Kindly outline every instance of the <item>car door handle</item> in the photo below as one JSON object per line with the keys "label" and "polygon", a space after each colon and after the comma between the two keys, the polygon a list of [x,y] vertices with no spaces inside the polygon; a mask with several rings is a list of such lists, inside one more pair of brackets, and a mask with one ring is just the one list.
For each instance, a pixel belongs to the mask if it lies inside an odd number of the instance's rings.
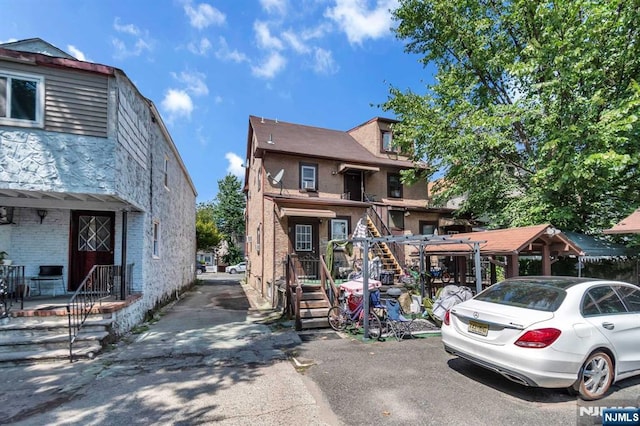
{"label": "car door handle", "polygon": [[606,329],[609,330],[613,330],[615,327],[613,323],[608,322],[604,322],[600,325]]}

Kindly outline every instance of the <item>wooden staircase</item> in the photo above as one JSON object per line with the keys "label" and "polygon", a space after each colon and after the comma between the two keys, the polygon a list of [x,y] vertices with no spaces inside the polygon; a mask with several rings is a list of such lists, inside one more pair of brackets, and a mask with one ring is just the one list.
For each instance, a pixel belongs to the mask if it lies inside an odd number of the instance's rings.
{"label": "wooden staircase", "polygon": [[[302,293],[300,301],[300,324],[296,327],[299,329],[326,328],[328,325],[327,315],[328,311],[331,306],[320,287],[315,285],[302,285]],[[295,290],[292,294],[295,304]]]}
{"label": "wooden staircase", "polygon": [[[27,311],[18,311],[16,316],[7,317],[0,320],[0,365],[7,363],[29,363],[59,360],[69,360],[69,324],[65,306],[60,306],[47,312]],[[89,316],[73,346],[73,358],[92,358],[103,349],[103,345],[110,341],[113,318],[112,313],[96,313]]]}
{"label": "wooden staircase", "polygon": [[[400,276],[402,273],[402,268],[401,266],[386,243],[383,242],[370,245],[370,252],[373,257],[379,257],[381,260],[383,270],[392,271],[394,272],[394,276]],[[380,231],[376,227],[373,221],[367,216],[367,230],[369,235],[373,237],[381,237]]]}

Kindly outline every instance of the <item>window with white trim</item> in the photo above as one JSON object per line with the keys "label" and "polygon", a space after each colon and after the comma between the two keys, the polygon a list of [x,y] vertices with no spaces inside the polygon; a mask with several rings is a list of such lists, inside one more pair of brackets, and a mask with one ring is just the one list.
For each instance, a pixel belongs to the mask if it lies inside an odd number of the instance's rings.
{"label": "window with white trim", "polygon": [[295,251],[312,251],[312,225],[297,224],[295,227]]}
{"label": "window with white trim", "polygon": [[344,240],[348,239],[349,228],[349,224],[348,220],[344,219],[331,219],[330,228],[331,235],[330,236],[330,240]]}
{"label": "window with white trim", "polygon": [[155,220],[154,219],[153,226],[153,238],[152,255],[155,259],[160,257],[159,248],[160,250],[160,225],[159,221]]}
{"label": "window with white trim", "polygon": [[168,157],[165,156],[164,160],[163,173],[163,182],[165,187],[168,188],[169,186],[169,174],[168,176],[169,161]]}
{"label": "window with white trim", "polygon": [[300,188],[306,190],[310,190],[312,191],[317,190],[317,165],[311,164],[306,164],[302,163],[300,166]]}
{"label": "window with white trim", "polygon": [[40,127],[43,125],[44,107],[44,78],[26,74],[8,72],[0,70],[0,124],[31,127]]}

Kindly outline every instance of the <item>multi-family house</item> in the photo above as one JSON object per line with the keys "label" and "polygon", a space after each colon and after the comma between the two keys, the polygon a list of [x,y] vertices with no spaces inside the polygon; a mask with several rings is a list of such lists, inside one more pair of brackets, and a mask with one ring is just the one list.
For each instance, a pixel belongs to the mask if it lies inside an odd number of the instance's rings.
{"label": "multi-family house", "polygon": [[[359,227],[368,235],[418,235],[443,234],[471,231],[469,223],[452,218],[455,208],[431,206],[427,181],[408,185],[403,183],[400,172],[415,166],[393,143],[392,119],[374,118],[347,131],[327,129],[249,116],[245,188],[247,198],[246,231],[247,282],[265,297],[275,296],[277,281],[286,275],[285,264],[287,257],[292,254],[302,263],[306,261],[312,266],[326,250],[329,242],[350,238]],[[398,277],[411,254],[400,245],[385,244],[376,255],[383,259],[383,267]],[[349,270],[353,258],[345,255],[332,264],[336,275]],[[311,267],[303,273],[319,279],[318,267]]]}
{"label": "multi-family house", "polygon": [[[80,61],[39,38],[0,45],[0,204],[3,214],[0,220],[0,251],[6,251],[16,267],[20,267],[31,295],[73,294],[97,265],[128,266],[117,278],[124,278],[128,287],[115,288],[140,295],[119,317],[115,326],[125,330],[143,320],[146,313],[194,281],[196,272],[195,205],[196,191],[178,151],[153,102],[143,96],[122,70],[111,66]],[[41,265],[56,265],[62,276],[60,282],[31,280],[40,274]]]}

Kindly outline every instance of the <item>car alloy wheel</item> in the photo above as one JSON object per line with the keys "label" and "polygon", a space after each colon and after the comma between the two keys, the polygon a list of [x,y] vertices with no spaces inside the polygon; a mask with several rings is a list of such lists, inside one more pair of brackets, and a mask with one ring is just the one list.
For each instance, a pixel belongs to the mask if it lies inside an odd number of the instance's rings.
{"label": "car alloy wheel", "polygon": [[582,373],[579,382],[578,392],[581,398],[588,401],[598,399],[603,397],[609,389],[613,380],[614,368],[612,360],[606,353],[598,351],[589,356],[582,369]]}
{"label": "car alloy wheel", "polygon": [[231,274],[235,274],[237,272],[236,269],[231,269],[230,272]]}

